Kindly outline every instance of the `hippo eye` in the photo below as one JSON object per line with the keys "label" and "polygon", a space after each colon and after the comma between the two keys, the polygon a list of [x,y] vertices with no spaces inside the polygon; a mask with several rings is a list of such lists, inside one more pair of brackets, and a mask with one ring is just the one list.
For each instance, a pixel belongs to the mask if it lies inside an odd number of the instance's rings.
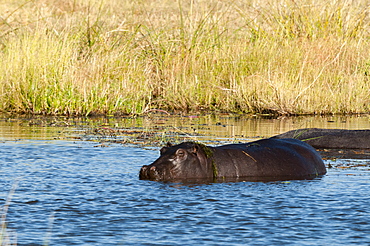
{"label": "hippo eye", "polygon": [[178,150],[177,152],[177,156],[180,156],[181,157],[185,155],[185,152],[182,150]]}
{"label": "hippo eye", "polygon": [[182,149],[178,149],[176,152],[176,156],[180,158],[184,158],[186,156],[186,152]]}

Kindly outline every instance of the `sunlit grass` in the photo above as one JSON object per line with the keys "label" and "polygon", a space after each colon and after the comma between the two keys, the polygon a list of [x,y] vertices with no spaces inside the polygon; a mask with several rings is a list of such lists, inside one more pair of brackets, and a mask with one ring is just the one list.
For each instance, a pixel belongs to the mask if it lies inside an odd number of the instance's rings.
{"label": "sunlit grass", "polygon": [[197,111],[206,110],[251,113],[276,112],[282,114],[343,113],[355,113],[368,112],[370,108],[370,81],[369,4],[364,0],[355,2],[339,0],[329,2],[308,0],[304,1],[226,1],[170,1],[66,0],[60,1],[50,0],[18,1],[0,2],[0,110],[9,112],[43,114],[74,114],[78,115],[126,113],[139,114],[154,108],[170,111]]}

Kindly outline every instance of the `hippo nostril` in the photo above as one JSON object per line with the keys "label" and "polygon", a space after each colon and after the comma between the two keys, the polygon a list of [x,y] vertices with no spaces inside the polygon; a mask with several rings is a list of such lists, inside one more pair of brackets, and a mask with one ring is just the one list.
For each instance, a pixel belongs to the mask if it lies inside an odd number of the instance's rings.
{"label": "hippo nostril", "polygon": [[140,171],[140,174],[144,174],[147,173],[148,166],[147,168],[147,166],[143,166]]}
{"label": "hippo nostril", "polygon": [[147,165],[143,165],[141,169],[139,174],[139,178],[141,179],[145,179],[156,180],[159,178],[159,174],[156,166]]}
{"label": "hippo nostril", "polygon": [[140,180],[141,179],[145,179],[149,177],[148,174],[148,167],[149,166],[145,165],[141,168],[139,175]]}
{"label": "hippo nostril", "polygon": [[156,180],[158,180],[160,175],[159,174],[156,166],[153,166],[149,168],[148,174],[149,174],[151,179]]}

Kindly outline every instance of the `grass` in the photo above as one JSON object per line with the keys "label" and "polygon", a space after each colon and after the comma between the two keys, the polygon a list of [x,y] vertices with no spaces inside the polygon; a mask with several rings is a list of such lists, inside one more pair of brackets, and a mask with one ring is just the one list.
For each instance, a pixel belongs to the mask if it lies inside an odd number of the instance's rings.
{"label": "grass", "polygon": [[369,3],[364,0],[354,2],[348,0],[320,1],[306,0],[302,1],[286,0],[243,1],[239,0],[186,1],[148,0],[135,1],[103,0],[13,0],[0,2],[0,110],[4,112],[58,115],[123,114],[140,114],[156,109],[174,112],[224,111],[242,113],[315,114],[336,114],[365,113],[370,111],[370,45],[369,41],[370,31]]}
{"label": "grass", "polygon": [[[3,246],[14,246],[18,245],[17,242],[17,234],[15,230],[9,230],[7,226],[8,225],[7,216],[8,211],[17,187],[18,187],[19,181],[20,180],[16,180],[12,186],[11,190],[10,190],[3,206],[2,205],[0,221],[1,226],[0,237],[0,245]],[[48,230],[44,239],[43,246],[51,245],[50,244],[50,240],[52,232],[52,228],[54,220],[54,214],[53,212],[49,218],[49,221]]]}
{"label": "grass", "polygon": [[16,187],[18,186],[18,181],[16,181],[9,193],[6,200],[4,205],[2,207],[1,219],[0,220],[1,224],[0,239],[0,245],[5,246],[17,245],[16,236],[13,231],[9,231],[7,227],[7,214],[11,201],[13,195],[14,195]]}

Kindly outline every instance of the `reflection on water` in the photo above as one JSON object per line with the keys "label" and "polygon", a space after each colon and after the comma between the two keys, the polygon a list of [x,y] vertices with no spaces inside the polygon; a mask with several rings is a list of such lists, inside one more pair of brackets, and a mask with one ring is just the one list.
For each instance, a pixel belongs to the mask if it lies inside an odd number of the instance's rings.
{"label": "reflection on water", "polygon": [[190,116],[180,116],[152,115],[144,117],[94,118],[86,118],[46,117],[27,119],[4,119],[0,121],[0,139],[69,139],[77,137],[84,140],[114,137],[114,139],[124,139],[129,138],[136,133],[135,137],[141,136],[146,139],[170,140],[178,142],[191,139],[204,142],[215,141],[221,142],[240,141],[249,141],[257,138],[270,137],[294,129],[315,127],[322,128],[363,129],[370,129],[370,115],[350,116],[334,116],[330,117],[310,116],[291,117],[271,118],[258,116],[240,116],[234,115],[222,114],[220,115]]}
{"label": "reflection on water", "polygon": [[17,239],[17,245],[42,245],[46,243],[53,245],[369,245],[370,220],[368,210],[370,174],[370,160],[326,160],[325,164],[339,167],[328,169],[328,175],[312,180],[304,180],[269,182],[226,182],[202,184],[167,183],[139,180],[138,173],[141,166],[156,160],[159,148],[140,148],[111,143],[108,148],[97,148],[96,142],[82,141],[76,138],[96,128],[123,129],[134,128],[143,132],[152,129],[178,129],[201,139],[231,141],[237,139],[251,139],[262,136],[267,137],[297,128],[314,127],[357,129],[369,128],[369,117],[326,118],[308,117],[273,119],[263,119],[255,117],[233,117],[224,115],[197,117],[151,117],[96,119],[69,119],[51,118],[6,120],[0,121],[0,205],[4,204],[12,185],[18,180],[18,186],[14,193],[7,215],[7,232]]}

